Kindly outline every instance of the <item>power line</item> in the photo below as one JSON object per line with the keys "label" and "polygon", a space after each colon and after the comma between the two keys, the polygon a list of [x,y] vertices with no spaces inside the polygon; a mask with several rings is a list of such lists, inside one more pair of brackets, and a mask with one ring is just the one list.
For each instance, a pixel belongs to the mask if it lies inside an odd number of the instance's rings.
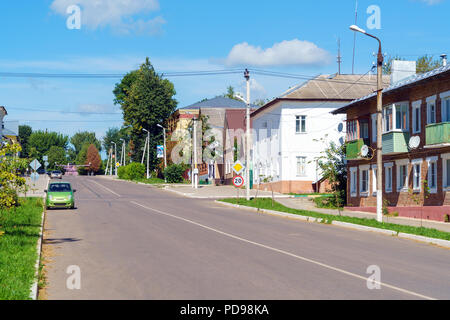
{"label": "power line", "polygon": [[114,112],[97,112],[77,111],[73,111],[53,110],[33,108],[12,107],[11,107],[12,111],[17,110],[27,111],[36,112],[58,113],[71,114],[79,114],[98,115],[122,115],[122,113]]}

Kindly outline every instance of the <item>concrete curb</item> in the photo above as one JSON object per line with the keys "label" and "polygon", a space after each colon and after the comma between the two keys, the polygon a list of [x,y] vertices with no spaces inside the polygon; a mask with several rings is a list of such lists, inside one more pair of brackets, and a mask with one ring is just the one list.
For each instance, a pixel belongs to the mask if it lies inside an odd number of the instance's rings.
{"label": "concrete curb", "polygon": [[[44,205],[42,214],[41,219],[41,224],[38,242],[37,245],[37,259],[35,265],[35,278],[32,285],[31,289],[30,298],[33,300],[37,300],[38,296],[38,289],[39,273],[39,269],[41,257],[42,248],[43,236],[43,232],[45,220],[45,215],[46,211],[45,206],[45,196],[43,196],[44,201]],[[50,180],[47,176],[47,184],[49,180]]]}
{"label": "concrete curb", "polygon": [[[417,235],[402,233],[398,233],[395,231],[384,229],[359,225],[345,222],[337,221],[332,221],[332,225],[368,232],[373,232],[386,235],[395,236],[401,238],[437,245],[446,248],[450,249],[450,241],[446,240],[426,237]],[[312,217],[298,215],[287,213],[271,210],[261,209],[245,206],[233,204],[216,200],[215,203],[231,207],[244,209],[264,214],[268,214],[307,222],[317,222],[322,223],[323,219],[319,219]]]}

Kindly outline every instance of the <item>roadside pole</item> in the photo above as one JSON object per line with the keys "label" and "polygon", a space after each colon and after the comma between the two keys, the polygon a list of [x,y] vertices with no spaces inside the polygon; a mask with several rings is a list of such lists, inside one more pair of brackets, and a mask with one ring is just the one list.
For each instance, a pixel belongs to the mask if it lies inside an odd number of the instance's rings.
{"label": "roadside pole", "polygon": [[149,165],[150,149],[150,133],[151,132],[147,131],[147,141],[148,139],[147,148],[147,179],[151,178],[150,177],[149,170]]}
{"label": "roadside pole", "polygon": [[246,150],[246,198],[248,202],[250,199],[250,168],[251,170],[250,161],[250,149],[251,151],[250,145],[251,141],[250,140],[250,74],[248,70],[246,69],[244,73],[244,76],[246,80],[247,88],[247,97],[246,120]]}
{"label": "roadside pole", "polygon": [[194,180],[194,188],[197,189],[198,189],[198,176],[197,157],[197,118],[193,117],[194,123],[194,131],[193,129],[194,135],[194,172],[193,176]]}

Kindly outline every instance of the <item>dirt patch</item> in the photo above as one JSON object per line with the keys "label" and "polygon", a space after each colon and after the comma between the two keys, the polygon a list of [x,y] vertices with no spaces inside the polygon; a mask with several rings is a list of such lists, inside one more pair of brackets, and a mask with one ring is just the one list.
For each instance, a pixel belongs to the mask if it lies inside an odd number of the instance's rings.
{"label": "dirt patch", "polygon": [[49,223],[47,219],[45,219],[42,248],[41,256],[41,260],[39,276],[39,281],[38,300],[48,300],[48,284],[47,279],[48,271],[51,267],[50,265],[53,260],[54,255],[54,249],[52,244],[45,240],[50,238],[51,234]]}

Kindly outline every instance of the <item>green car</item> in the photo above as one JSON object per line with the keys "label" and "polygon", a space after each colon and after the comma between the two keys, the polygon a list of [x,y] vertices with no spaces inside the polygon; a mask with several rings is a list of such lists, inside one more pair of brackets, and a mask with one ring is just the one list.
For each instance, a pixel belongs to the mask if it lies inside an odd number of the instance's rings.
{"label": "green car", "polygon": [[75,209],[74,194],[77,190],[72,189],[71,184],[67,182],[50,182],[46,191],[45,189],[45,193],[47,193],[46,200],[46,205],[47,209],[54,208],[66,208]]}

